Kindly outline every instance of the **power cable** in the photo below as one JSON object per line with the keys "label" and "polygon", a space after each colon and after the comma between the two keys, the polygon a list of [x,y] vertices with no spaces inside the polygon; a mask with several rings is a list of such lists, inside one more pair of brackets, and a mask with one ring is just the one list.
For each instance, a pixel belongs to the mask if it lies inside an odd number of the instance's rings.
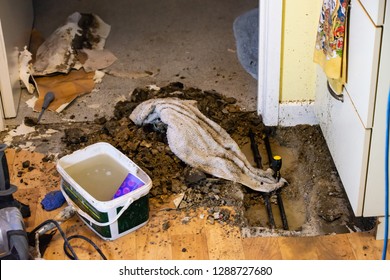
{"label": "power cable", "polygon": [[104,254],[100,249],[93,241],[88,238],[84,236],[79,235],[75,235],[68,237],[66,237],[66,235],[60,226],[60,225],[57,221],[50,219],[48,220],[43,222],[34,229],[31,233],[30,233],[33,237],[37,231],[44,226],[51,223],[55,225],[64,240],[64,250],[66,255],[72,260],[77,260],[79,259],[76,253],[73,248],[70,244],[69,241],[76,238],[82,239],[86,241],[90,244],[91,244],[104,260],[108,260]]}

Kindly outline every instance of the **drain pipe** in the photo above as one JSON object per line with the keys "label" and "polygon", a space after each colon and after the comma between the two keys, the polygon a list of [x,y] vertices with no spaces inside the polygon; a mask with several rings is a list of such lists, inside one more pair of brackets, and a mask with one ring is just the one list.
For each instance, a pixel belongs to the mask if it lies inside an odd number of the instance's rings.
{"label": "drain pipe", "polygon": [[[272,153],[270,144],[269,139],[269,133],[267,130],[263,135],[263,140],[264,140],[268,156],[269,162],[271,168],[274,172],[274,177],[279,181],[281,177],[280,171],[282,166],[282,157],[277,155],[273,156]],[[284,230],[288,230],[289,228],[282,199],[281,194],[281,189],[277,189],[275,193],[277,197],[277,201],[279,209]]]}

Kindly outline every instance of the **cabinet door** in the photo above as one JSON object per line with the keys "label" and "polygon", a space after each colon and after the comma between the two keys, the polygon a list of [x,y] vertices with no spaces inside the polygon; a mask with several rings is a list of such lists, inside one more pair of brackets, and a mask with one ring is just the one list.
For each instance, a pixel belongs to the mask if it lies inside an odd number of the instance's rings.
{"label": "cabinet door", "polygon": [[20,93],[19,66],[18,61],[19,51],[23,50],[24,46],[28,46],[33,22],[33,10],[32,1],[20,0],[0,0],[0,89],[3,106],[4,115],[6,118],[15,117],[17,113],[17,109],[20,97]]}
{"label": "cabinet door", "polygon": [[372,128],[374,104],[378,71],[381,39],[381,35],[382,29],[374,25],[358,0],[351,0],[349,32],[347,82],[346,87],[352,102],[355,106],[361,120],[365,128]]}
{"label": "cabinet door", "polygon": [[360,2],[364,8],[365,9],[375,25],[378,26],[383,25],[384,21],[384,15],[386,0],[360,0]]}
{"label": "cabinet door", "polygon": [[[383,38],[382,42],[378,83],[374,120],[374,125],[372,131],[372,137],[369,162],[367,182],[364,207],[364,216],[383,216],[385,211],[385,159],[386,130],[387,120],[386,116],[387,112],[387,104],[390,87],[390,25],[388,21],[384,26],[383,31]],[[386,8],[386,17],[389,18],[390,14],[390,5],[388,1]]]}
{"label": "cabinet door", "polygon": [[362,216],[368,154],[371,131],[363,126],[347,91],[344,89],[344,103],[333,98],[329,93],[326,87],[326,79],[323,73],[319,70],[319,76],[316,100],[316,115],[334,162],[355,215]]}

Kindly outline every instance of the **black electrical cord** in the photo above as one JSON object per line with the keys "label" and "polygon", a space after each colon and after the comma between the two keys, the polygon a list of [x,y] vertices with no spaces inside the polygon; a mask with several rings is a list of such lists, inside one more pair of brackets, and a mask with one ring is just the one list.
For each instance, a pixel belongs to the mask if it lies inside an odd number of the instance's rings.
{"label": "black electrical cord", "polygon": [[[99,253],[103,260],[107,260],[106,256],[104,254],[101,250],[93,241],[86,237],[81,235],[75,235],[68,237],[68,241],[72,240],[71,239],[79,238],[84,240],[91,244],[98,253]],[[64,246],[63,246],[65,253],[70,259],[74,260],[75,258],[68,251],[69,246],[67,246],[64,242]]]}
{"label": "black electrical cord", "polygon": [[53,223],[59,231],[61,235],[64,240],[64,249],[65,253],[69,258],[73,260],[77,260],[79,259],[73,248],[70,244],[69,242],[70,240],[75,238],[79,238],[83,239],[89,243],[94,247],[104,260],[108,260],[104,254],[96,244],[91,240],[86,237],[80,235],[76,235],[68,237],[66,237],[66,235],[60,226],[60,225],[57,221],[50,219],[48,220],[43,222],[34,229],[29,233],[33,236],[35,236],[35,234],[39,229],[48,224]]}

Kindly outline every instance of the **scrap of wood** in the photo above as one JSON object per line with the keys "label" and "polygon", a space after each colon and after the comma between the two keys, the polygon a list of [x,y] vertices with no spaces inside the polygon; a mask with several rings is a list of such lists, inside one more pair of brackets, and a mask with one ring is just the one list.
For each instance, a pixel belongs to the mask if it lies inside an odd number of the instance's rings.
{"label": "scrap of wood", "polygon": [[95,85],[94,78],[95,72],[91,72],[87,73],[82,69],[78,70],[73,70],[67,74],[60,74],[53,76],[43,77],[39,77],[35,78],[37,89],[39,96],[36,102],[34,107],[34,111],[40,112],[42,107],[44,97],[48,91],[53,92],[55,97],[52,103],[49,105],[48,110],[60,112],[70,103],[76,98],[84,94],[89,93],[93,90]]}

